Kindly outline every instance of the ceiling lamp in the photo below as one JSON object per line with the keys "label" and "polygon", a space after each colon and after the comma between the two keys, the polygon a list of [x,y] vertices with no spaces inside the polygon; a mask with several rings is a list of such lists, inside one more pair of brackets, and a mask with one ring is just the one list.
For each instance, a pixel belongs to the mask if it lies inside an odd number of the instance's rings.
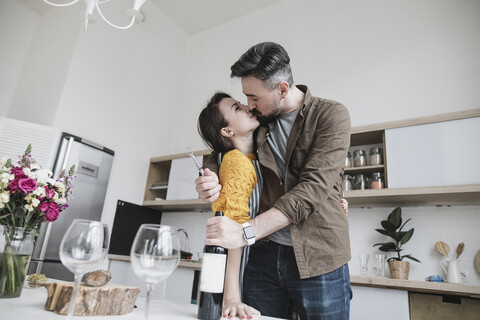
{"label": "ceiling lamp", "polygon": [[[143,21],[143,15],[140,11],[140,8],[145,4],[146,0],[133,0],[133,8],[127,10],[126,13],[127,15],[132,17],[131,21],[128,25],[124,26],[119,26],[112,23],[105,17],[101,11],[100,6],[111,1],[112,0],[84,0],[86,7],[84,22],[84,30],[85,32],[89,23],[95,23],[97,19],[93,14],[93,12],[96,8],[101,18],[106,21],[110,25],[118,29],[128,29],[133,25],[135,21]],[[73,5],[80,0],[74,0],[70,2],[66,3],[54,3],[47,0],[42,0],[47,4],[58,7],[64,7],[68,6]]]}

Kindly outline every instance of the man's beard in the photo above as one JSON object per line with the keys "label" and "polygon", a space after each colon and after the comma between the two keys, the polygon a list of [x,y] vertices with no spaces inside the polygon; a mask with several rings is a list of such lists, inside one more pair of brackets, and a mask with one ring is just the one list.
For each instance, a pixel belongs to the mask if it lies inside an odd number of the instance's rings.
{"label": "man's beard", "polygon": [[275,120],[279,113],[274,111],[272,113],[268,115],[264,115],[260,113],[257,109],[254,109],[250,111],[257,119],[259,121],[261,126],[267,126],[267,125]]}

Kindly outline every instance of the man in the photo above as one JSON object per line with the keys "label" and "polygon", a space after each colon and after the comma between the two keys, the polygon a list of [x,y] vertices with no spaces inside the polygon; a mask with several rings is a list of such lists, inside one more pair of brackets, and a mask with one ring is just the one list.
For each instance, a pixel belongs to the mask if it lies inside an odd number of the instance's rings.
{"label": "man", "polygon": [[[231,68],[231,77],[240,77],[243,91],[247,98],[249,111],[260,120],[262,125],[258,130],[256,140],[259,160],[261,164],[264,181],[259,214],[247,224],[242,225],[224,217],[215,217],[208,219],[206,244],[235,248],[256,242],[250,249],[249,261],[244,274],[244,303],[257,309],[264,315],[285,318],[291,317],[292,308],[296,309],[302,320],[315,319],[348,319],[351,295],[348,266],[350,251],[347,218],[341,205],[343,172],[343,166],[350,142],[350,119],[347,109],[338,102],[313,97],[307,87],[294,85],[288,53],[277,43],[266,42],[252,46]],[[204,177],[197,178],[196,187],[201,199],[212,202],[216,199],[221,188],[215,173],[206,168]],[[205,167],[218,171],[214,156],[206,162]]]}

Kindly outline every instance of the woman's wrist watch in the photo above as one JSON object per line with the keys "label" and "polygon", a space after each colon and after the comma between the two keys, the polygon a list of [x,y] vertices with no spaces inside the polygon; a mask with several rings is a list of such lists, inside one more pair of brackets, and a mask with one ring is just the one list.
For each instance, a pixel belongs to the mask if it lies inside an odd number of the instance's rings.
{"label": "woman's wrist watch", "polygon": [[255,242],[255,238],[256,236],[253,227],[249,222],[246,222],[242,224],[244,238],[247,242],[247,245],[253,245]]}

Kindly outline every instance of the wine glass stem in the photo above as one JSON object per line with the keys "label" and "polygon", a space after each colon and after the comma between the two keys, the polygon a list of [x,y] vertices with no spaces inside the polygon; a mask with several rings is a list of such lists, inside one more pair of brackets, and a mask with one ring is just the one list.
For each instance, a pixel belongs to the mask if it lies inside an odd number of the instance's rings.
{"label": "wine glass stem", "polygon": [[76,301],[77,296],[80,288],[81,274],[75,274],[74,277],[74,286],[71,298],[68,309],[67,316],[67,320],[71,319],[73,315],[75,307]]}
{"label": "wine glass stem", "polygon": [[146,284],[147,288],[147,297],[145,311],[145,319],[149,319],[149,315],[151,299],[153,293],[154,285],[150,283],[148,283]]}

